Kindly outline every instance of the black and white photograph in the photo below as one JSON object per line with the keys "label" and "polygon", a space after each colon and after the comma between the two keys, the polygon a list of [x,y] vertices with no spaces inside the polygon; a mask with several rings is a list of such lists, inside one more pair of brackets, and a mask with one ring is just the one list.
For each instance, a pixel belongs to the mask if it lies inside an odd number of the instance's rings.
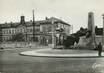
{"label": "black and white photograph", "polygon": [[104,0],[0,0],[0,73],[104,73]]}

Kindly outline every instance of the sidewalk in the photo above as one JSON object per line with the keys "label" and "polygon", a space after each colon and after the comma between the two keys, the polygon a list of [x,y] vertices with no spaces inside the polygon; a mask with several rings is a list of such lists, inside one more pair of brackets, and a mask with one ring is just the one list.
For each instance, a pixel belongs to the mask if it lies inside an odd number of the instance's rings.
{"label": "sidewalk", "polygon": [[[82,58],[86,58],[89,57],[87,58],[92,57],[94,58],[95,56],[95,58],[100,56],[98,56],[98,51],[88,50],[63,50],[49,49],[38,49],[40,50],[27,51],[19,53],[21,55],[28,56],[41,57],[52,57],[56,58],[54,57],[59,58],[71,58],[69,57],[77,58],[84,57]],[[104,56],[104,52],[102,52],[102,58]]]}
{"label": "sidewalk", "polygon": [[0,52],[7,51],[16,50],[21,50],[22,49],[27,50],[25,49],[30,50],[35,49],[39,49],[50,48],[47,46],[38,46],[38,45],[34,47],[27,46],[29,47],[4,47],[4,49],[0,49]]}

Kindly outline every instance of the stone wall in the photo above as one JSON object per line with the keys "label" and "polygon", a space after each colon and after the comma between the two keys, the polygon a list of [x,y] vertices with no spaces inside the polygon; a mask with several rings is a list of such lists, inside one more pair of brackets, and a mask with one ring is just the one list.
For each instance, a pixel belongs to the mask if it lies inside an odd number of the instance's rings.
{"label": "stone wall", "polygon": [[[88,49],[92,49],[93,48],[88,48],[90,46],[87,45],[89,42],[88,38],[87,40],[85,36],[82,37],[81,36],[78,44],[78,45],[86,48],[87,46]],[[95,36],[95,41],[97,46],[98,45],[100,41],[102,44],[102,36]],[[83,47],[83,49],[84,49],[84,48]]]}

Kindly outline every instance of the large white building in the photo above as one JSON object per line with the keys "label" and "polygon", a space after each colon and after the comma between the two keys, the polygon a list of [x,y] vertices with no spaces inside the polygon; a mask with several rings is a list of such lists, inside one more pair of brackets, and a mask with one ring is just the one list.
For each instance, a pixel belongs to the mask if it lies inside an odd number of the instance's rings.
{"label": "large white building", "polygon": [[[22,37],[20,40],[23,42],[35,42],[33,41],[40,43],[38,44],[47,45],[52,44],[56,41],[54,41],[55,38],[57,42],[57,39],[56,34],[60,34],[60,32],[57,32],[57,29],[62,29],[65,31],[61,32],[67,35],[70,35],[70,24],[67,23],[61,20],[54,17],[48,18],[44,19],[46,20],[34,21],[35,20],[31,21],[25,21],[25,16],[21,16],[20,22],[12,23],[14,22],[1,24],[0,25],[1,30],[0,28],[1,33],[0,38],[1,36],[1,41],[4,42],[18,42],[18,40],[17,40],[21,35]],[[17,39],[15,38],[17,34],[18,38],[17,36]],[[66,35],[62,35],[62,37],[64,36]]]}

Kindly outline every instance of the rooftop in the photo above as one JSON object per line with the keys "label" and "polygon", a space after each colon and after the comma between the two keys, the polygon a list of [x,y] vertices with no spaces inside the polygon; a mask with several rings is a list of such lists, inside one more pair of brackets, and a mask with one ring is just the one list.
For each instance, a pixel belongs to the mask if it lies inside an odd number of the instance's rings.
{"label": "rooftop", "polygon": [[[39,25],[43,24],[41,25],[46,24],[52,24],[52,22],[57,23],[62,23],[66,25],[70,25],[69,26],[71,25],[65,22],[60,19],[53,17],[50,18],[47,18],[44,20],[35,21],[35,25]],[[12,23],[8,23],[0,24],[2,28],[16,28],[18,26],[22,24],[19,22],[10,22]],[[27,26],[29,26],[33,25],[33,21],[32,20],[30,21],[26,21],[24,25]]]}

